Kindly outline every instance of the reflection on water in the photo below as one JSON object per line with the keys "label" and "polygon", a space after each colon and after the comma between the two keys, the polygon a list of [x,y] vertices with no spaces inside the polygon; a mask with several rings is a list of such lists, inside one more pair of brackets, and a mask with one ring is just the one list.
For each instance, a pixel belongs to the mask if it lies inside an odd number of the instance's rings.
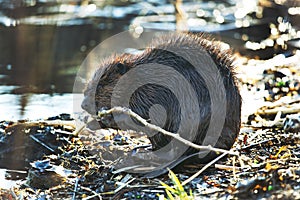
{"label": "reflection on water", "polygon": [[83,25],[67,26],[43,25],[44,26],[30,25],[21,25],[14,27],[8,27],[0,26],[0,47],[1,51],[0,58],[0,90],[0,119],[12,120],[25,119],[34,119],[47,117],[64,112],[68,113],[72,113],[72,97],[71,93],[73,88],[74,80],[77,70],[87,54],[95,45],[110,35],[121,31],[122,25],[118,28],[104,30],[96,28],[91,24],[81,24]]}
{"label": "reflection on water", "polygon": [[70,1],[58,3],[57,1],[14,1],[0,0],[0,114],[0,120],[38,119],[57,115],[61,113],[72,113],[73,109],[73,104],[72,93],[74,81],[77,71],[82,62],[91,49],[104,40],[112,35],[122,32],[129,24],[132,17],[127,16],[130,12],[134,12],[139,8],[127,7],[110,6],[100,5],[100,0],[97,5],[93,4],[88,1]]}
{"label": "reflection on water", "polygon": [[49,94],[31,94],[27,93],[25,94],[2,94],[0,100],[0,105],[1,109],[0,116],[0,120],[11,120],[16,121],[22,119],[29,119],[33,120],[38,119],[43,119],[47,118],[51,116],[55,116],[61,113],[73,113],[73,94],[57,94],[55,93],[51,95]]}
{"label": "reflection on water", "polygon": [[0,55],[0,73],[7,76],[1,79],[2,84],[26,86],[31,86],[32,92],[72,92],[73,79],[79,66],[87,54],[94,46],[114,32],[120,32],[120,28],[113,31],[94,29],[92,25],[86,24],[84,25],[68,26],[58,27],[54,25],[45,25],[41,26],[31,25],[20,25],[16,27],[0,27],[0,49],[4,50]]}
{"label": "reflection on water", "polygon": [[73,81],[78,68],[90,50],[102,41],[111,36],[123,31],[129,24],[133,13],[137,11],[138,7],[133,7],[129,2],[127,7],[122,7],[110,5],[105,5],[105,1],[100,1],[96,4],[88,1],[63,1],[59,3],[56,1],[12,1],[0,0],[0,48],[1,52],[0,57],[0,85],[16,85],[22,87],[12,92],[19,93],[29,92],[40,93],[61,93],[72,92]]}
{"label": "reflection on water", "polygon": [[[132,0],[98,1],[84,0],[74,1],[38,0],[22,0],[18,1],[0,0],[0,86],[5,86],[0,88],[0,119],[11,119],[15,120],[27,118],[34,119],[52,115],[56,115],[62,112],[72,112],[70,95],[72,91],[75,76],[80,65],[89,52],[100,42],[113,35],[129,29],[134,33],[139,34],[148,29],[174,29],[175,23],[174,7],[169,1],[163,0],[140,1]],[[289,48],[283,49],[279,47],[274,49],[272,45],[283,40],[291,40],[290,35],[284,36],[284,38],[270,32],[272,28],[270,24],[279,30],[278,17],[290,20],[291,25],[299,30],[299,1],[273,0],[269,1],[259,0],[219,0],[215,1],[205,0],[188,0],[183,2],[183,9],[188,15],[187,24],[192,31],[208,31],[213,32],[214,36],[229,43],[236,50],[247,55],[265,57],[284,51],[293,51]],[[295,30],[293,38],[300,38],[300,32]],[[289,43],[293,48],[297,46],[297,40]],[[281,34],[289,33],[292,29],[288,29]],[[270,41],[268,37],[273,37],[274,42]],[[267,46],[268,50],[260,48]],[[256,51],[257,47],[260,51]]]}

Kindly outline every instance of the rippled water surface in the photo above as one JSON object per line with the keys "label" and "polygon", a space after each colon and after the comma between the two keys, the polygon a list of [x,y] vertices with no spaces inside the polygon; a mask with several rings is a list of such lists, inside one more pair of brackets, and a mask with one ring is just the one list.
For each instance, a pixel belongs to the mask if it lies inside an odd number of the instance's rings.
{"label": "rippled water surface", "polygon": [[55,116],[61,113],[73,113],[73,94],[57,94],[55,93],[53,94],[2,94],[0,99],[1,111],[0,120],[6,120],[11,121],[9,120],[15,121],[23,119],[29,119],[34,120],[47,118],[51,116]]}
{"label": "rippled water surface", "polygon": [[[91,50],[100,43],[111,36],[126,30],[130,30],[134,33],[149,29],[174,30],[175,24],[174,7],[167,1],[71,1],[36,1],[28,0],[18,1],[0,0],[0,120],[37,119],[59,114],[63,112],[72,113],[72,94],[74,81],[78,68]],[[187,22],[192,31],[209,31],[217,38],[228,43],[237,51],[242,54],[254,57],[258,56],[267,58],[283,50],[279,48],[270,48],[256,51],[247,49],[246,43],[249,39],[248,48],[256,48],[262,46],[259,42],[269,37],[271,31],[270,23],[276,27],[280,16],[282,23],[290,22],[291,26],[299,29],[299,14],[295,13],[297,9],[290,10],[287,8],[299,6],[297,1],[280,1],[282,5],[275,1],[263,2],[259,7],[257,0],[239,0],[217,1],[184,1],[183,7],[187,12],[190,18]],[[291,46],[296,47],[299,43],[297,39],[290,42]],[[289,47],[283,51],[289,54],[293,49]]]}

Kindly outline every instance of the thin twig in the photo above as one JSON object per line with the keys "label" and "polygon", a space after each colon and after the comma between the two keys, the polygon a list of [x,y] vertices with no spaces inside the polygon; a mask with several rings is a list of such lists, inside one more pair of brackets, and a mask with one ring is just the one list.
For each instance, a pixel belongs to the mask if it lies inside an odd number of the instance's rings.
{"label": "thin twig", "polygon": [[236,166],[235,168],[236,161],[236,157],[233,157],[233,174],[234,180],[237,180],[236,173]]}
{"label": "thin twig", "polygon": [[112,174],[116,174],[126,171],[137,168],[137,167],[141,167],[143,165],[135,165],[126,167],[113,171],[112,170]]}
{"label": "thin twig", "polygon": [[115,194],[125,187],[127,186],[137,178],[132,178],[132,179],[123,184],[115,190],[114,191]]}
{"label": "thin twig", "polygon": [[229,153],[225,152],[219,156],[205,165],[203,168],[193,175],[184,181],[183,180],[182,185],[185,185],[197,177],[204,171],[213,164],[222,158]]}
{"label": "thin twig", "polygon": [[81,186],[80,187],[80,188],[89,192],[93,193],[93,195],[83,198],[81,199],[83,200],[87,200],[91,199],[95,197],[97,197],[101,200],[102,200],[101,194],[98,193],[94,191],[87,187]]}
{"label": "thin twig", "polygon": [[282,112],[284,114],[288,114],[299,113],[300,111],[300,105],[296,104],[293,107],[289,106],[284,106],[273,108],[267,109],[269,108],[265,109],[259,109],[257,112],[257,114],[262,115],[274,115],[278,113],[278,112]]}
{"label": "thin twig", "polygon": [[6,169],[6,172],[11,173],[19,173],[24,174],[28,173],[28,172],[24,170],[25,171],[21,170],[16,170],[10,169]]}
{"label": "thin twig", "polygon": [[78,128],[76,128],[76,130],[72,133],[76,136],[77,136],[83,131],[86,126],[86,124],[83,125]]}
{"label": "thin twig", "polygon": [[93,199],[95,197],[99,197],[100,200],[102,200],[102,197],[98,195],[101,195],[99,194],[94,194],[92,195],[87,197],[82,199],[82,200],[86,200]]}
{"label": "thin twig", "polygon": [[50,147],[41,141],[37,138],[32,135],[30,135],[30,138],[33,139],[33,140],[41,145],[52,152],[53,153],[55,153],[55,151]]}
{"label": "thin twig", "polygon": [[141,123],[146,127],[152,130],[158,131],[159,132],[165,135],[172,137],[177,140],[189,146],[199,150],[205,150],[212,151],[220,153],[224,153],[237,156],[240,155],[236,152],[230,151],[218,148],[213,147],[210,145],[204,146],[195,144],[181,137],[180,136],[178,133],[172,133],[163,129],[160,127],[149,123],[144,119],[134,112],[128,108],[118,107],[114,107],[108,110],[99,111],[98,113],[98,117],[103,117],[101,116],[108,115],[114,113],[122,113],[127,114],[127,115],[132,117]]}
{"label": "thin twig", "polygon": [[[242,169],[239,167],[234,166],[234,162],[232,166],[231,166],[219,164],[215,164],[214,166],[216,169],[227,170],[233,171],[233,174],[236,173],[234,171],[239,171]],[[235,158],[234,156],[233,158]]]}
{"label": "thin twig", "polygon": [[76,200],[76,194],[78,186],[79,180],[78,176],[77,178],[76,176],[76,180],[73,193],[72,200]]}
{"label": "thin twig", "polygon": [[276,140],[278,138],[270,138],[272,139],[268,139],[266,140],[260,141],[256,143],[245,146],[239,149],[240,150],[244,150],[255,147],[256,146],[266,143],[272,141]]}
{"label": "thin twig", "polygon": [[16,199],[18,199],[18,198],[15,192],[14,191],[14,187],[11,187],[10,190],[11,195]]}

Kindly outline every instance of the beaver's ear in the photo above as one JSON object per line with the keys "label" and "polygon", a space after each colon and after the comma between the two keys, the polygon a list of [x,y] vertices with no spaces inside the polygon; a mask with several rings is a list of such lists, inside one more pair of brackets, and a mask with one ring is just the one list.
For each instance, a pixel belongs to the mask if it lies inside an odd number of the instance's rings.
{"label": "beaver's ear", "polygon": [[121,63],[117,63],[117,68],[118,72],[122,75],[126,73],[129,69],[125,64]]}

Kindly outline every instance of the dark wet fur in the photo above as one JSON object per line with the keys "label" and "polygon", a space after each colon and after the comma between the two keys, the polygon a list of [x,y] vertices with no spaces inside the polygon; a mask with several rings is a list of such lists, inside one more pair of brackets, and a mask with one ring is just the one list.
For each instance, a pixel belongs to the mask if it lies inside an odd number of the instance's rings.
{"label": "dark wet fur", "polygon": [[[172,67],[185,77],[189,82],[196,92],[198,97],[200,113],[200,120],[196,138],[192,141],[197,144],[201,144],[206,134],[207,129],[211,119],[211,102],[208,89],[202,77],[196,72],[191,64],[183,58],[167,50],[173,48],[200,49],[204,49],[211,57],[217,66],[223,82],[226,92],[226,97],[227,103],[225,123],[220,138],[215,146],[221,148],[230,149],[234,142],[240,130],[241,98],[239,92],[232,64],[233,58],[230,51],[222,51],[221,47],[218,43],[211,40],[202,34],[198,35],[190,34],[167,34],[153,42],[142,54],[136,55],[130,55],[126,54],[112,57],[105,61],[95,74],[94,78],[90,82],[85,92],[85,104],[84,109],[88,110],[87,105],[95,100],[95,107],[94,111],[104,107],[110,108],[112,91],[118,80],[124,71],[129,70],[141,64],[152,63],[156,63]],[[163,128],[171,132],[176,132],[181,121],[180,116],[181,109],[177,100],[172,92],[167,88],[154,84],[146,84],[133,93],[130,100],[130,108],[145,119],[149,119],[149,108],[155,104],[160,104],[166,109],[167,115],[167,120]],[[169,143],[170,138],[159,133],[149,138],[155,151]],[[188,155],[197,152],[195,149],[189,148],[184,155]],[[120,62],[123,66],[122,73],[120,73]],[[194,162],[201,162],[201,160],[193,159]],[[208,154],[211,158],[215,156],[214,154]],[[97,92],[93,96],[93,90]],[[193,124],[199,122],[189,122]]]}

